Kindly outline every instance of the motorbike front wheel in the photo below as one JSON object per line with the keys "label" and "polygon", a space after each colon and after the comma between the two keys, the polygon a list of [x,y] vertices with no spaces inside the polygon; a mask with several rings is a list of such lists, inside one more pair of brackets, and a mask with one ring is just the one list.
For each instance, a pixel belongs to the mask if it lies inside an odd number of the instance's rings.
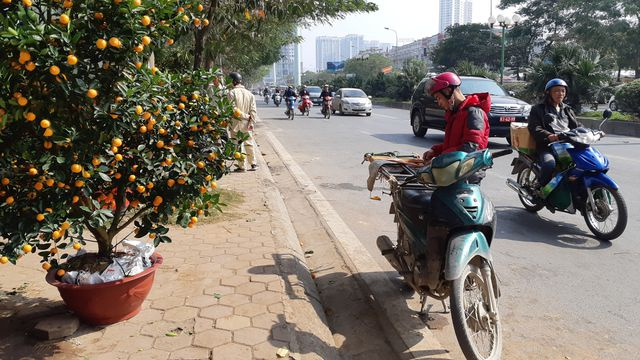
{"label": "motorbike front wheel", "polygon": [[481,267],[485,269],[484,274],[490,274],[493,270],[483,258],[480,267],[472,262],[468,263],[458,279],[453,280],[450,297],[450,301],[452,321],[458,342],[466,358],[470,360],[493,360],[500,359],[502,348],[502,328],[497,308],[491,309],[491,303],[497,304],[497,299],[493,289],[489,287],[490,281],[484,277]]}
{"label": "motorbike front wheel", "polygon": [[597,185],[590,188],[593,199],[594,206],[587,200],[585,207],[584,217],[587,225],[592,233],[598,238],[602,240],[612,240],[620,236],[624,231],[626,227],[628,218],[626,204],[620,192],[608,186],[602,185]]}
{"label": "motorbike front wheel", "polygon": [[[517,181],[519,185],[527,191],[533,196],[533,191],[535,188],[534,184],[537,183],[538,178],[536,174],[531,167],[528,167],[521,169],[517,176]],[[545,206],[541,199],[537,201],[530,200],[523,196],[519,194],[519,198],[525,209],[530,212],[536,212],[540,210]]]}

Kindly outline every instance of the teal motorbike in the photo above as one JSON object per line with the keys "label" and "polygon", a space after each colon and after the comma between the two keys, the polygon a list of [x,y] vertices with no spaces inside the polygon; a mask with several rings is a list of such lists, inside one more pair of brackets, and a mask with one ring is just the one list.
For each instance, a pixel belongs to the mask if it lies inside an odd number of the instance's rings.
{"label": "teal motorbike", "polygon": [[494,206],[472,179],[493,165],[493,158],[510,154],[513,150],[508,149],[491,153],[487,149],[470,153],[458,152],[447,153],[433,159],[430,166],[420,166],[414,156],[403,156],[392,153],[365,153],[365,160],[369,162],[369,190],[373,189],[374,181],[380,179],[388,182],[391,198],[390,213],[394,215],[394,221],[397,225],[397,240],[394,244],[388,236],[379,236],[376,243],[381,252],[409,286],[419,294],[423,315],[427,296],[441,301],[447,311],[445,300],[449,298],[452,321],[458,342],[466,358],[476,360],[499,359],[502,351],[502,329],[498,309],[499,287],[489,248],[495,233],[496,220]]}

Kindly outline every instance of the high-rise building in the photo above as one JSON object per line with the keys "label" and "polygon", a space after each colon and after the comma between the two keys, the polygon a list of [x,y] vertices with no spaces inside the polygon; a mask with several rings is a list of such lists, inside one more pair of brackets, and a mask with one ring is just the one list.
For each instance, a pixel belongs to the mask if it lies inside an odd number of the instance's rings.
{"label": "high-rise building", "polygon": [[454,25],[459,25],[471,23],[472,19],[472,4],[471,0],[440,0],[439,15],[439,31],[440,33],[444,32],[447,27]]}
{"label": "high-rise building", "polygon": [[340,48],[341,44],[341,38],[337,37],[316,37],[316,67],[317,71],[323,71],[327,69],[327,62],[334,62],[342,60]]}
{"label": "high-rise building", "polygon": [[340,60],[346,60],[354,57],[358,55],[360,51],[364,50],[364,44],[363,35],[354,34],[350,34],[340,39]]}

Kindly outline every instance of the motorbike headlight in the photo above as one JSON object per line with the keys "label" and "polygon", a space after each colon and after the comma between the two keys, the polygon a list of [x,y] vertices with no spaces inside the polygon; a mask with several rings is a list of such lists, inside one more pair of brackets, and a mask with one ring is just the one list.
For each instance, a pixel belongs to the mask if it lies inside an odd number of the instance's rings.
{"label": "motorbike headlight", "polygon": [[461,177],[467,174],[473,167],[475,160],[475,158],[470,158],[466,160],[465,160],[460,167],[459,173],[459,177]]}
{"label": "motorbike headlight", "polygon": [[456,161],[443,168],[432,168],[432,172],[435,182],[437,186],[447,186],[453,184],[456,180],[456,172],[460,163],[459,161]]}
{"label": "motorbike headlight", "polygon": [[527,104],[528,105],[524,105],[523,110],[523,115],[526,117],[528,117],[530,114],[532,106]]}

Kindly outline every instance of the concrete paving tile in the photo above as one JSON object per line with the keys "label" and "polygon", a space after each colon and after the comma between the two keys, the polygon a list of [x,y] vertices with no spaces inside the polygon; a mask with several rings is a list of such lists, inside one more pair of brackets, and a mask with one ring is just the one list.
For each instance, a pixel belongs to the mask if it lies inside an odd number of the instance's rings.
{"label": "concrete paving tile", "polygon": [[259,274],[250,276],[250,281],[253,282],[268,283],[276,281],[282,281],[280,276],[278,274],[274,274],[266,273],[268,274],[261,273]]}
{"label": "concrete paving tile", "polygon": [[87,325],[81,323],[80,327],[73,336],[74,341],[79,343],[83,346],[87,346],[96,342],[103,337],[104,329]]}
{"label": "concrete paving tile", "polygon": [[228,316],[233,314],[233,307],[221,305],[214,305],[200,310],[199,316],[201,317],[215,320],[221,318]]}
{"label": "concrete paving tile", "polygon": [[284,309],[284,304],[282,303],[276,303],[269,305],[267,308],[269,312],[276,314],[284,314],[285,310]]}
{"label": "concrete paving tile", "polygon": [[250,253],[250,250],[245,248],[239,247],[233,247],[235,248],[231,248],[225,249],[225,253],[227,254],[239,256],[239,255],[246,254]]}
{"label": "concrete paving tile", "polygon": [[201,360],[210,358],[210,350],[205,348],[197,347],[189,347],[170,353],[170,359],[183,360]]}
{"label": "concrete paving tile", "polygon": [[213,359],[236,360],[246,360],[252,358],[252,354],[251,347],[243,345],[233,343],[231,344],[227,344],[217,347],[213,349]]}
{"label": "concrete paving tile", "polygon": [[233,286],[225,286],[219,285],[217,286],[213,286],[204,289],[204,294],[207,295],[216,295],[216,294],[224,296],[225,295],[234,293],[235,289]]}
{"label": "concrete paving tile", "polygon": [[267,314],[262,314],[255,316],[251,318],[251,322],[252,326],[264,329],[270,329],[274,326],[280,322],[279,318],[283,315],[274,313],[265,313]]}
{"label": "concrete paving tile", "polygon": [[251,266],[258,267],[264,267],[275,266],[275,260],[271,257],[269,256],[266,258],[256,260],[252,260],[250,263]]}
{"label": "concrete paving tile", "polygon": [[154,337],[165,336],[166,333],[180,326],[177,322],[172,322],[161,320],[142,326],[140,333],[144,335],[148,335]]}
{"label": "concrete paving tile", "polygon": [[195,296],[191,296],[187,298],[185,303],[188,307],[189,306],[200,308],[203,308],[217,304],[218,300],[214,297],[211,295],[199,295]]}
{"label": "concrete paving tile", "polygon": [[150,306],[152,310],[153,309],[162,310],[166,310],[180,306],[184,305],[185,299],[184,297],[168,296],[159,299],[153,300]]}
{"label": "concrete paving tile", "polygon": [[283,295],[279,293],[272,291],[264,291],[259,293],[258,293],[251,296],[251,302],[256,303],[267,305],[273,304],[282,301]]}
{"label": "concrete paving tile", "polygon": [[231,331],[229,331],[218,329],[211,329],[196,334],[193,341],[193,345],[209,349],[214,348],[221,345],[229,343],[232,341],[232,335]]}
{"label": "concrete paving tile", "polygon": [[262,258],[262,255],[248,252],[246,252],[237,256],[238,260],[245,261],[247,261],[258,260]]}
{"label": "concrete paving tile", "polygon": [[129,360],[165,360],[169,358],[169,352],[157,349],[150,349],[130,355]]}
{"label": "concrete paving tile", "polygon": [[277,359],[276,351],[277,352],[279,348],[289,348],[289,343],[280,341],[273,340],[269,340],[261,343],[257,345],[253,346],[253,360],[270,360]]}
{"label": "concrete paving tile", "polygon": [[205,273],[208,275],[215,275],[215,273],[222,269],[222,265],[220,264],[209,262],[210,263],[200,264],[195,269],[199,272]]}
{"label": "concrete paving tile", "polygon": [[211,244],[202,243],[204,244],[200,244],[193,246],[191,246],[191,249],[198,253],[202,255],[202,252],[205,251],[213,249],[215,247]]}
{"label": "concrete paving tile", "polygon": [[168,257],[170,258],[165,258],[163,261],[162,267],[165,268],[176,268],[183,264],[186,260],[184,258],[174,257]]}
{"label": "concrete paving tile", "polygon": [[214,321],[212,320],[199,317],[195,318],[195,322],[193,330],[195,334],[214,328]]}
{"label": "concrete paving tile", "polygon": [[201,251],[203,252],[199,253],[204,256],[213,257],[220,255],[224,255],[225,253],[225,249],[223,248],[211,248],[213,249]]}
{"label": "concrete paving tile", "polygon": [[238,270],[239,269],[246,269],[250,267],[250,265],[249,261],[244,261],[238,260],[236,261],[223,264],[223,267],[226,269]]}
{"label": "concrete paving tile", "polygon": [[101,360],[124,360],[129,359],[130,353],[122,352],[108,351],[110,352],[102,353],[88,352],[82,353],[82,359]]}
{"label": "concrete paving tile", "polygon": [[234,307],[240,305],[251,302],[250,301],[250,296],[241,294],[231,294],[223,296],[219,299],[218,303],[222,305],[226,305]]}
{"label": "concrete paving tile", "polygon": [[154,339],[153,337],[141,335],[136,336],[128,339],[123,339],[119,341],[115,347],[118,351],[122,351],[130,354],[142,351],[151,349],[153,347]]}
{"label": "concrete paving tile", "polygon": [[[237,243],[238,247],[248,249],[250,249],[256,246],[257,245],[253,242],[249,242],[245,243]],[[262,245],[261,243],[260,245]]]}
{"label": "concrete paving tile", "polygon": [[169,321],[178,322],[182,322],[189,319],[194,319],[198,313],[198,309],[193,307],[186,306],[182,306],[165,311],[163,318],[164,320]]}
{"label": "concrete paving tile", "polygon": [[203,294],[205,287],[204,280],[195,280],[197,281],[192,281],[188,284],[184,284],[177,286],[175,290],[170,294],[173,296],[180,297],[184,297],[184,298],[196,296]]}
{"label": "concrete paving tile", "polygon": [[248,303],[234,307],[234,314],[243,316],[252,317],[256,316],[260,314],[263,314],[268,312],[266,305],[258,304]]}
{"label": "concrete paving tile", "polygon": [[247,282],[236,286],[236,294],[252,295],[260,292],[265,290],[266,288],[264,283],[256,282]]}
{"label": "concrete paving tile", "polygon": [[267,285],[267,288],[268,290],[277,292],[282,293],[284,292],[284,288],[282,280],[279,279],[279,280],[269,282]]}
{"label": "concrete paving tile", "polygon": [[220,283],[222,284],[220,285],[233,286],[237,286],[244,283],[248,283],[250,280],[249,276],[229,276],[231,277],[226,277],[221,279]]}
{"label": "concrete paving tile", "polygon": [[138,335],[140,331],[141,325],[129,322],[122,322],[115,324],[111,325],[106,328],[103,334],[103,339],[123,340],[127,340]]}
{"label": "concrete paving tile", "polygon": [[251,346],[256,345],[269,339],[270,334],[269,330],[257,328],[251,328],[249,327],[233,331],[233,338],[234,342],[242,344]]}
{"label": "concrete paving tile", "polygon": [[132,323],[140,324],[142,325],[157,321],[162,319],[163,311],[159,310],[153,309],[148,308],[143,310],[137,315],[126,321]]}
{"label": "concrete paving tile", "polygon": [[150,301],[159,299],[164,298],[170,296],[173,291],[173,287],[169,286],[169,283],[164,283],[168,285],[164,286],[158,286],[159,283],[157,278],[155,282],[156,284],[151,290],[148,296],[147,295],[147,300],[151,300]]}
{"label": "concrete paving tile", "polygon": [[185,261],[185,264],[192,264],[196,265],[208,263],[212,260],[211,259],[210,257],[202,256],[193,256],[189,258],[188,257]]}
{"label": "concrete paving tile", "polygon": [[272,253],[274,250],[275,249],[271,247],[259,246],[257,247],[255,247],[250,250],[253,253],[265,254],[266,253]]}
{"label": "concrete paving tile", "polygon": [[171,352],[191,346],[194,336],[185,333],[181,333],[176,336],[168,336],[156,338],[153,347],[156,349],[163,350]]}
{"label": "concrete paving tile", "polygon": [[217,319],[215,324],[216,328],[220,329],[229,330],[235,330],[250,326],[251,325],[250,318],[244,316],[232,315],[223,318]]}
{"label": "concrete paving tile", "polygon": [[231,262],[233,262],[237,260],[237,256],[228,254],[224,254],[222,255],[218,255],[211,258],[211,262],[221,264],[225,264]]}

